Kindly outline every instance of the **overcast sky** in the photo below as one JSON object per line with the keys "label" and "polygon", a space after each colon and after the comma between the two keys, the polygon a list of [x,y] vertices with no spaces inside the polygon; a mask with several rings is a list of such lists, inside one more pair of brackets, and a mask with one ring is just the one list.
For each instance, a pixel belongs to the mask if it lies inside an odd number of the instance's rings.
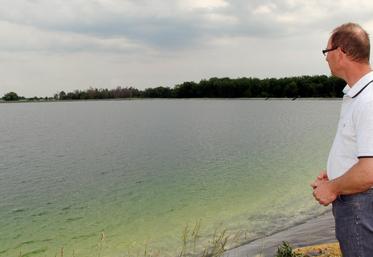
{"label": "overcast sky", "polygon": [[0,96],[10,91],[14,91],[23,96],[50,96],[62,90],[67,91],[92,87],[105,88],[125,87],[130,86],[142,89],[149,87],[166,86],[172,87],[176,84],[186,81],[198,81],[212,77],[279,77],[305,75],[330,74],[320,49],[325,48],[331,30],[342,23],[353,21],[361,24],[369,33],[373,35],[373,2],[369,0],[316,1],[308,0],[275,0],[271,1],[243,0],[0,0]]}

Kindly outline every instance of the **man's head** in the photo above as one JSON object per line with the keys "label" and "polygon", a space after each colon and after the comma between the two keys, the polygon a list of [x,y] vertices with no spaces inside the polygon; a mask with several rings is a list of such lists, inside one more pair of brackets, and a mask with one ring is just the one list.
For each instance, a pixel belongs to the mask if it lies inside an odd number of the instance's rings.
{"label": "man's head", "polygon": [[334,29],[330,38],[328,42],[327,49],[323,51],[326,55],[326,59],[329,65],[332,74],[336,76],[341,78],[346,79],[346,72],[350,71],[351,65],[356,66],[358,65],[369,66],[370,50],[370,44],[369,37],[367,33],[360,25],[353,23],[346,23]]}
{"label": "man's head", "polygon": [[340,48],[342,52],[348,56],[350,60],[361,63],[369,63],[370,53],[370,42],[368,33],[359,25],[355,23],[346,23],[334,29],[330,38],[330,43],[332,48],[336,48],[336,47]]}

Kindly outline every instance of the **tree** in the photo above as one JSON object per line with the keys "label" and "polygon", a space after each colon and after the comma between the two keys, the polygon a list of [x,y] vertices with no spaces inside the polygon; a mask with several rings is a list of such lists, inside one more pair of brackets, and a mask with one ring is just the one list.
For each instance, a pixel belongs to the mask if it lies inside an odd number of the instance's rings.
{"label": "tree", "polygon": [[66,93],[63,91],[62,90],[59,94],[59,100],[65,100],[66,96]]}
{"label": "tree", "polygon": [[6,93],[3,97],[2,99],[6,101],[17,101],[21,98],[14,92],[8,92],[10,93]]}
{"label": "tree", "polygon": [[346,83],[341,79],[334,77],[330,77],[323,75],[317,75],[313,76],[288,77],[280,78],[266,78],[262,79],[250,77],[244,77],[233,79],[226,77],[221,78],[213,77],[209,79],[202,79],[199,83],[191,81],[176,85],[172,88],[163,86],[141,90],[131,87],[110,89],[100,89],[91,87],[86,90],[76,90],[72,92],[66,92],[62,91],[54,95],[54,99],[63,100],[96,99],[127,98],[224,98],[249,97],[253,98],[258,97],[275,97],[279,98],[310,97],[342,97],[342,90]]}
{"label": "tree", "polygon": [[171,98],[172,96],[172,90],[168,87],[158,87],[154,88],[149,88],[145,89],[143,96],[145,97],[152,98]]}
{"label": "tree", "polygon": [[285,85],[285,90],[284,88],[285,94],[288,97],[297,97],[298,95],[298,90],[297,83],[295,81],[291,81],[290,83]]}

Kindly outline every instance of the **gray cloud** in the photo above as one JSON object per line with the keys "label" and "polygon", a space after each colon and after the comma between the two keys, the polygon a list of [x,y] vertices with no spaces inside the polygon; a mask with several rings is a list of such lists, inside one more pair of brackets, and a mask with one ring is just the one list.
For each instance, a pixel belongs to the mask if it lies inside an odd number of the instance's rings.
{"label": "gray cloud", "polygon": [[[69,32],[101,38],[115,38],[122,37],[137,43],[160,48],[181,48],[195,45],[203,41],[206,37],[227,36],[270,37],[284,36],[290,33],[297,33],[306,27],[310,27],[325,20],[327,15],[323,15],[323,8],[327,5],[321,1],[317,1],[317,6],[308,6],[307,1],[243,1],[239,0],[233,1],[226,1],[226,5],[222,7],[202,8],[187,8],[183,1],[102,1],[82,0],[78,1],[44,0],[15,0],[11,3],[4,0],[1,2],[8,2],[0,10],[0,20],[30,26],[43,30]],[[321,15],[313,15],[308,13],[309,18],[305,17],[306,12],[313,12]],[[325,12],[331,9],[325,8]],[[314,17],[318,19],[310,19]]]}
{"label": "gray cloud", "polygon": [[[347,19],[362,22],[368,22],[373,5],[369,0],[355,1],[342,0],[333,2],[317,0],[313,1],[275,0],[260,1],[256,0],[247,1],[243,0],[159,0],[148,1],[144,0],[48,0],[0,0],[0,21],[10,23],[15,25],[31,27],[47,33],[70,33],[100,40],[124,39],[133,45],[163,49],[175,49],[186,48],[204,44],[207,38],[224,36],[262,38],[275,38],[331,28]],[[67,46],[66,50],[77,51],[91,48],[84,42],[80,47],[77,40],[74,46]],[[62,48],[63,46],[53,43],[58,47]]]}

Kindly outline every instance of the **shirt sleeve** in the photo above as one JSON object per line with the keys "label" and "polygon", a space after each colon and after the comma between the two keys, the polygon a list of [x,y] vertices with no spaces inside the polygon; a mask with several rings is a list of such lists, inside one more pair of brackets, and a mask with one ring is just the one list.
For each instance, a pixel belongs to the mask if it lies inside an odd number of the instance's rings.
{"label": "shirt sleeve", "polygon": [[357,158],[369,157],[373,157],[373,103],[371,100],[370,102],[364,103],[359,110],[359,112],[357,115],[356,129],[357,145]]}

